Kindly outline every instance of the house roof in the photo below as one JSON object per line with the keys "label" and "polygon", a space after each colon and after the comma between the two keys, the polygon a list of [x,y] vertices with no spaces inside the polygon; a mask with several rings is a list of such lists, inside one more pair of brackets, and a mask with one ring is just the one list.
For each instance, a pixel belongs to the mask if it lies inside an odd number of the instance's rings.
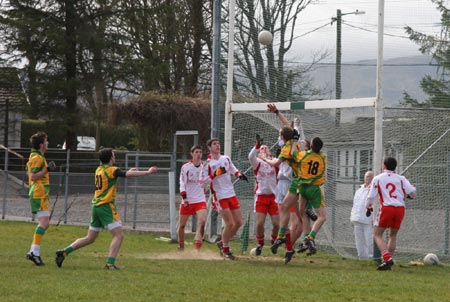
{"label": "house roof", "polygon": [[18,76],[19,70],[16,68],[6,67],[2,67],[0,70],[0,106],[4,106],[8,99],[10,106],[14,106],[21,105],[25,104],[26,100],[26,96],[23,90],[21,82]]}

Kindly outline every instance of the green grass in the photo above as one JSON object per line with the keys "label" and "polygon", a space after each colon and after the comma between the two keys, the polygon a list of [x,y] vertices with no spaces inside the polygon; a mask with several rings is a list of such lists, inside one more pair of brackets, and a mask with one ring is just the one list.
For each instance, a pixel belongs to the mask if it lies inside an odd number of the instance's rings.
{"label": "green grass", "polygon": [[[177,245],[158,240],[159,235],[127,231],[116,265],[121,266],[121,271],[108,271],[102,270],[111,238],[109,232],[103,231],[95,243],[72,253],[65,261],[61,269],[54,264],[54,251],[66,246],[75,239],[86,234],[86,227],[68,226],[50,227],[43,240],[41,255],[47,266],[38,267],[25,259],[36,224],[22,222],[0,221],[1,236],[0,250],[2,277],[0,284],[0,301],[179,301],[379,301],[447,301],[450,290],[450,266],[427,267],[423,266],[411,266],[406,263],[396,263],[392,271],[384,272],[375,271],[376,262],[344,259],[338,256],[321,252],[311,257],[297,255],[290,264],[284,265],[281,256],[271,256],[268,247],[263,251],[264,257],[241,257],[236,262],[219,259],[215,244],[204,243],[202,254],[196,257],[190,252],[194,248],[190,244],[182,257],[176,253]],[[236,252],[240,247],[239,242],[233,242],[232,247]]]}

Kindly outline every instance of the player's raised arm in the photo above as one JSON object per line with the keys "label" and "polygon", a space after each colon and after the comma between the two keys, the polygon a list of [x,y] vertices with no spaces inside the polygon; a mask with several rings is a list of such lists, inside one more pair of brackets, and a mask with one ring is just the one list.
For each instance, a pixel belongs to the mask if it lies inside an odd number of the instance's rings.
{"label": "player's raised arm", "polygon": [[277,108],[275,104],[268,104],[267,106],[267,110],[270,112],[275,113],[280,120],[284,126],[286,126],[290,127],[291,125],[289,121],[287,119]]}

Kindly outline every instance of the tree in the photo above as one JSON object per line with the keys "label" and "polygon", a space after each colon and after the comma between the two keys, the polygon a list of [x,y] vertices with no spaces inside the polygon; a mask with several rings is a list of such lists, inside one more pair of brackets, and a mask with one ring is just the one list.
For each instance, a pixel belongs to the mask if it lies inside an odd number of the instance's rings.
{"label": "tree", "polygon": [[450,32],[450,10],[445,5],[447,1],[439,0],[430,0],[436,4],[438,9],[441,13],[441,24],[442,26],[440,36],[429,35],[419,32],[408,26],[405,29],[411,40],[418,44],[420,47],[419,49],[422,53],[431,55],[433,60],[439,64],[439,75],[435,78],[429,75],[427,75],[421,80],[420,85],[422,89],[429,97],[425,102],[421,103],[416,100],[406,93],[402,105],[437,107],[450,108],[450,81],[449,77],[450,59],[450,40],[449,36]]}
{"label": "tree", "polygon": [[10,1],[9,6],[3,5],[0,15],[0,42],[3,47],[0,55],[8,65],[12,65],[21,64],[25,59],[26,63],[24,69],[25,73],[27,94],[30,105],[29,115],[33,118],[39,118],[40,108],[44,102],[39,92],[39,65],[48,60],[49,48],[50,44],[47,36],[54,24],[54,18],[48,18],[43,5],[40,1],[29,0],[27,1]]}
{"label": "tree", "polygon": [[[93,1],[83,0],[12,0],[1,4],[0,21],[1,41],[5,48],[2,57],[6,65],[24,64],[26,90],[31,104],[30,117],[37,118],[60,119],[66,122],[67,134],[66,142],[70,148],[76,149],[76,132],[79,127],[81,110],[96,122],[96,128],[100,130],[100,124],[107,121],[106,113],[109,105],[116,99],[140,94],[144,91],[172,92],[193,96],[199,94],[201,78],[208,78],[202,74],[208,72],[210,57],[206,44],[209,39],[207,26],[208,18],[207,1],[189,0],[178,1],[170,0],[97,0]],[[100,142],[100,131],[97,131],[97,142]]]}
{"label": "tree", "polygon": [[[242,93],[268,98],[272,101],[280,102],[295,99],[303,99],[313,91],[307,74],[317,63],[327,57],[327,53],[318,53],[309,66],[289,65],[286,61],[286,56],[293,44],[297,20],[300,14],[313,0],[289,0],[280,1],[260,0],[256,1],[250,0],[237,0],[236,24],[236,38],[237,50],[235,56],[235,62],[237,66],[239,77],[235,77],[235,88]],[[262,29],[270,31],[274,36],[274,42],[266,47],[258,43],[258,34]]]}
{"label": "tree", "polygon": [[210,134],[210,117],[211,107],[209,99],[184,97],[178,95],[168,94],[158,94],[149,92],[141,95],[126,102],[114,104],[112,108],[114,115],[114,124],[130,124],[135,128],[135,132],[137,139],[136,146],[138,150],[152,151],[157,152],[169,152],[172,148],[172,141],[174,133],[178,130],[190,130],[199,129],[199,142],[206,142]]}

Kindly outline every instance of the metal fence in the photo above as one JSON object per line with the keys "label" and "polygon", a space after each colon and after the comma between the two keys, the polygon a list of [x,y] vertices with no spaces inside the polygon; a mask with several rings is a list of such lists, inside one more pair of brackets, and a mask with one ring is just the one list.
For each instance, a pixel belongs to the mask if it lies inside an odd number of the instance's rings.
{"label": "metal fence", "polygon": [[[141,177],[120,179],[117,192],[116,204],[124,225],[134,228],[162,231],[170,231],[172,239],[176,238],[176,210],[175,202],[177,162],[173,153],[154,153],[121,151],[115,150],[116,160],[115,165],[124,170],[134,167],[145,170],[152,166],[158,166],[158,172],[150,175]],[[99,164],[98,152],[84,151],[72,152],[59,149],[49,149],[45,154],[47,161],[55,161],[58,170],[50,173],[50,200],[52,207],[52,223],[61,224],[73,224],[88,225],[90,220],[90,205],[94,192],[94,173]],[[0,185],[3,195],[1,210],[1,219],[35,220],[31,213],[28,195],[28,181],[26,173],[26,165],[30,153],[30,149],[9,149],[3,146],[0,150],[0,170],[3,174],[0,178]]]}

